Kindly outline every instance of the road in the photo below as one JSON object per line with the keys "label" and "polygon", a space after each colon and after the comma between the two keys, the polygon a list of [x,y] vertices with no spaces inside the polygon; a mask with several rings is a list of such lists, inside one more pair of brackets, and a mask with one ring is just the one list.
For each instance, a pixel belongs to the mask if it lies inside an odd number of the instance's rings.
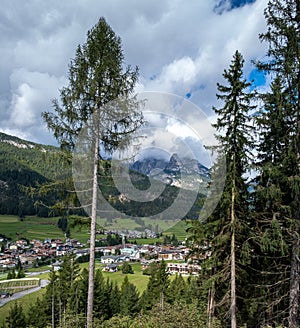
{"label": "road", "polygon": [[49,280],[41,280],[40,282],[40,286],[29,289],[21,292],[15,293],[11,296],[7,298],[1,299],[0,300],[0,307],[9,302],[9,301],[16,300],[24,296],[37,291],[45,287],[49,284]]}

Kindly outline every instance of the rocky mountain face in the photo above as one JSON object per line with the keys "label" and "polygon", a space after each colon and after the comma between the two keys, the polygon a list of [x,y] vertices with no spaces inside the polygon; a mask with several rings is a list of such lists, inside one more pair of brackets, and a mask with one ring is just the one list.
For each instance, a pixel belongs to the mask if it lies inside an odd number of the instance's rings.
{"label": "rocky mountain face", "polygon": [[177,154],[173,154],[168,162],[164,159],[150,158],[146,158],[137,161],[130,165],[130,169],[146,175],[151,178],[158,180],[169,185],[191,190],[198,190],[202,193],[206,193],[207,189],[207,184],[210,178],[210,173],[209,169],[194,159],[185,158],[181,160]]}

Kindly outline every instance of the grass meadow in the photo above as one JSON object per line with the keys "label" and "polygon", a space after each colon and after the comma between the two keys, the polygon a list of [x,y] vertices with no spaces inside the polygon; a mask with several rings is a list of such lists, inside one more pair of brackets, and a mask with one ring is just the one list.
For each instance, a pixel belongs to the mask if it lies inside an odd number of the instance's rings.
{"label": "grass meadow", "polygon": [[[12,239],[13,241],[23,237],[30,240],[33,239],[38,239],[43,240],[47,238],[55,239],[58,238],[64,238],[64,234],[57,226],[58,217],[51,218],[27,217],[22,221],[16,216],[4,215],[0,215],[0,233]],[[171,220],[169,221],[152,220],[148,218],[142,219],[143,223],[143,227],[134,220],[135,219],[114,219],[109,221],[106,219],[98,219],[97,222],[99,228],[103,228],[106,230],[140,230],[144,227],[154,227],[159,226],[159,231],[162,231],[163,235],[167,234],[170,235],[175,234],[178,240],[184,240],[186,236],[185,229],[186,229],[186,225],[184,221],[175,222]],[[85,226],[80,229],[77,227],[70,229],[71,234],[71,238],[76,239],[83,243],[87,242],[89,238],[89,229]],[[149,238],[145,239],[138,239],[135,241],[139,244],[152,244],[162,239]]]}

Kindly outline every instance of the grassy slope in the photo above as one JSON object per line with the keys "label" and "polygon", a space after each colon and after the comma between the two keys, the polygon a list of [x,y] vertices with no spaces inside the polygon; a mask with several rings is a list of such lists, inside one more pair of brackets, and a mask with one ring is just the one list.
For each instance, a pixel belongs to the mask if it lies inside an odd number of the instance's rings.
{"label": "grassy slope", "polygon": [[[46,218],[30,217],[26,217],[24,221],[20,221],[18,217],[14,216],[0,215],[0,232],[8,237],[12,238],[12,240],[16,240],[22,237],[29,239],[38,239],[43,240],[47,238],[64,238],[64,234],[57,226],[58,218]],[[85,228],[80,231],[77,229],[72,229],[71,234],[72,238],[78,239],[83,242],[86,242],[89,238],[88,228]]]}
{"label": "grassy slope", "polygon": [[184,241],[187,235],[186,230],[188,226],[186,223],[186,221],[180,221],[168,229],[163,232],[163,235],[170,235],[175,234],[178,240]]}
{"label": "grassy slope", "polygon": [[[29,239],[39,239],[43,240],[46,238],[64,238],[63,232],[57,228],[57,222],[58,218],[49,218],[27,217],[21,222],[17,216],[0,215],[0,232],[13,240],[16,240],[22,237]],[[144,224],[147,227],[150,223],[154,228],[158,223],[164,233],[170,235],[174,233],[179,240],[184,240],[186,235],[185,231],[186,227],[184,222],[165,221],[151,220],[145,217]],[[99,219],[98,222],[99,227],[103,227],[107,230],[133,230],[138,228],[141,229],[141,226],[132,219],[115,219],[109,222],[105,219]],[[85,244],[89,238],[89,230],[87,227],[83,227],[80,231],[78,228],[71,229],[71,238],[77,239]],[[148,243],[154,243],[158,240],[152,239],[145,239],[141,242]]]}

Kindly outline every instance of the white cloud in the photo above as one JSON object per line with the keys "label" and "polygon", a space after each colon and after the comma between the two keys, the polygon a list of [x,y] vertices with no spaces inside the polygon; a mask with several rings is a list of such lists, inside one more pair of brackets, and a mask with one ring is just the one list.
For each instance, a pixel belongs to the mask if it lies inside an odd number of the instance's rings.
{"label": "white cloud", "polygon": [[0,130],[5,131],[13,131],[20,136],[25,135],[36,141],[53,142],[53,138],[47,131],[40,117],[41,111],[50,109],[50,99],[58,96],[58,89],[66,83],[67,68],[78,44],[84,42],[88,30],[97,23],[99,17],[104,16],[117,34],[121,37],[125,56],[125,62],[140,68],[140,79],[137,91],[152,90],[169,92],[183,96],[191,92],[191,100],[210,115],[211,106],[215,104],[216,82],[221,82],[223,69],[228,66],[235,50],[240,50],[245,58],[245,70],[247,75],[252,69],[251,60],[262,57],[265,52],[265,47],[258,39],[258,33],[265,31],[263,12],[268,0],[256,0],[253,4],[218,14],[213,10],[218,0],[191,0],[187,3],[181,0],[164,0],[160,1],[144,0],[118,0],[104,1],[88,0],[83,2],[79,0],[69,1],[54,0],[50,2],[3,0],[1,4],[0,23],[0,48],[1,54],[0,71]]}

